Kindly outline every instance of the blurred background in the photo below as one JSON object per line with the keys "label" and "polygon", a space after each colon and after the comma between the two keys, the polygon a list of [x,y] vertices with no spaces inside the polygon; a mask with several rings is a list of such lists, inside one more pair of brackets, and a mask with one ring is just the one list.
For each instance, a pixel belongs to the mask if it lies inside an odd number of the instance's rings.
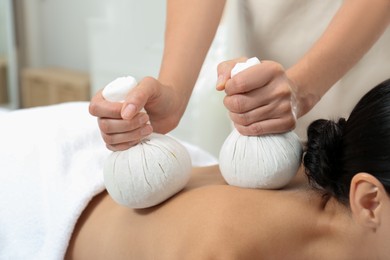
{"label": "blurred background", "polygon": [[[10,110],[50,105],[64,102],[81,101],[89,101],[94,94],[112,80],[120,76],[131,75],[139,80],[146,76],[157,76],[163,49],[163,42],[165,23],[165,1],[108,0],[104,1],[84,0],[0,0],[0,108]],[[231,48],[225,44],[231,31],[227,31],[226,24],[230,22],[224,18],[212,47],[208,55],[187,110],[178,128],[170,134],[197,145],[217,156],[221,145],[231,130],[231,125],[222,103],[223,94],[215,91],[217,64],[229,57],[234,57],[238,55],[232,50],[240,44],[237,40]]]}

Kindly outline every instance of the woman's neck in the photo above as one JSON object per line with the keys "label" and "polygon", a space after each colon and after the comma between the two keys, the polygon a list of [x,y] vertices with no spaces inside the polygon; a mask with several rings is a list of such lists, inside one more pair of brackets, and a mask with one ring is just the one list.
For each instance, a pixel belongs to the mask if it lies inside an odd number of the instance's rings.
{"label": "woman's neck", "polygon": [[[305,255],[310,256],[314,259],[360,259],[364,256],[369,256],[370,251],[367,250],[367,239],[362,229],[354,220],[349,206],[339,202],[334,197],[326,196],[320,191],[316,190],[309,184],[303,167],[301,167],[296,177],[287,188],[304,190],[305,197],[310,197],[310,204],[317,208],[316,218],[312,227],[312,231],[307,240],[307,247],[305,247],[307,251]],[[308,223],[313,220],[307,219]],[[318,258],[319,254],[322,256]]]}
{"label": "woman's neck", "polygon": [[324,250],[332,248],[329,259],[372,259],[368,253],[373,250],[366,250],[370,247],[369,242],[362,229],[355,221],[350,210],[349,206],[342,204],[333,197],[329,197],[327,198],[323,197],[323,208],[321,216],[318,221],[319,230],[322,232],[325,239],[323,244]]}

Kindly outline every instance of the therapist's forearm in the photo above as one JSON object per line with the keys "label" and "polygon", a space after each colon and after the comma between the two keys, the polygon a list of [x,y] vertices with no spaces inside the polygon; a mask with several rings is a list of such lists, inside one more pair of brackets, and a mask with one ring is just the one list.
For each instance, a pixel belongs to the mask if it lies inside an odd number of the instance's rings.
{"label": "therapist's forearm", "polygon": [[386,29],[390,21],[390,0],[346,0],[333,19],[324,33],[314,45],[297,64],[287,70],[288,77],[296,84],[298,101],[301,102],[300,109],[298,116],[301,116],[308,112],[331,87],[335,83],[357,63],[373,45],[379,38]]}
{"label": "therapist's forearm", "polygon": [[159,77],[161,83],[174,87],[176,91],[182,94],[182,97],[189,99],[200,70],[215,34],[220,21],[225,3],[225,0],[167,0],[167,17],[165,37],[165,47]]}

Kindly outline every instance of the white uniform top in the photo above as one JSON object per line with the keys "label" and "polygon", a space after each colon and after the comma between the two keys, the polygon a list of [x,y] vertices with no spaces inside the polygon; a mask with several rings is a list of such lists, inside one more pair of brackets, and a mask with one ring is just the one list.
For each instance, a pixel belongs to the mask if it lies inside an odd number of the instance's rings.
{"label": "white uniform top", "polygon": [[[321,0],[301,0],[297,1],[289,0],[249,0],[241,2],[241,17],[245,17],[245,24],[247,56],[256,56],[263,60],[273,60],[279,62],[287,69],[299,60],[322,34],[337,11],[342,4],[342,0],[325,1]],[[388,28],[379,40],[367,54],[340,80],[333,87],[321,100],[310,113],[301,118],[298,122],[297,132],[301,138],[306,138],[306,129],[309,123],[318,118],[327,118],[334,119],[341,116],[347,117],[362,95],[378,83],[390,77],[390,28]]]}

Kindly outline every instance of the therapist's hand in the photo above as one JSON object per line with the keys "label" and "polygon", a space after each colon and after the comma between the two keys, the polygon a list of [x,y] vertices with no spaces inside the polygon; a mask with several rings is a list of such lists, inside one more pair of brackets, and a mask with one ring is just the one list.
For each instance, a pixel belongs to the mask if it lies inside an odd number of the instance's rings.
{"label": "therapist's hand", "polygon": [[[115,151],[125,150],[139,143],[141,139],[147,136],[153,132],[163,133],[164,134],[175,128],[179,122],[181,117],[184,112],[185,107],[179,94],[174,91],[172,87],[163,85],[157,80],[151,77],[146,77],[133,89],[129,93],[124,103],[106,101],[102,96],[101,90],[92,98],[89,109],[90,113],[98,118],[98,124],[104,141],[108,149]],[[139,111],[144,108],[148,114]]]}
{"label": "therapist's hand", "polygon": [[237,74],[232,78],[230,78],[230,72],[237,62],[247,61],[245,57],[239,59],[222,62],[218,66],[218,77],[217,90],[225,90],[226,95],[224,99],[224,104],[229,111],[230,117],[236,128],[242,135],[253,136],[276,133],[282,133],[294,129],[296,124],[297,104],[295,97],[295,87],[291,80],[289,80],[283,67],[278,63],[271,61],[264,61],[260,64],[255,65]]}

